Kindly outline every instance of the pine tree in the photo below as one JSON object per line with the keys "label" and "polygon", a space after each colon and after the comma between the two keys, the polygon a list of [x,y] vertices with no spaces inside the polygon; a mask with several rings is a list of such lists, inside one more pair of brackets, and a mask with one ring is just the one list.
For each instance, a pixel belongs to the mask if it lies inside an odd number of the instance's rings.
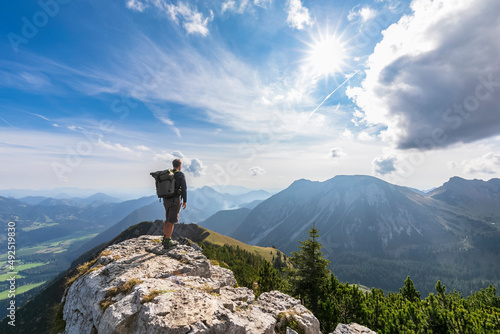
{"label": "pine tree", "polygon": [[304,305],[311,310],[314,314],[318,314],[321,309],[321,301],[330,273],[328,266],[330,262],[324,258],[321,251],[322,245],[318,242],[319,232],[314,225],[309,231],[309,238],[305,241],[300,241],[300,252],[292,252],[290,260],[294,267],[291,273],[291,282],[293,291],[295,295],[300,297],[304,301]]}
{"label": "pine tree", "polygon": [[322,309],[319,314],[315,314],[320,321],[322,330],[325,332],[329,333],[333,331],[341,320],[341,312],[339,306],[338,300],[339,294],[339,286],[341,285],[337,278],[330,272],[330,276],[324,290],[324,297],[322,303]]}
{"label": "pine tree", "polygon": [[259,295],[264,292],[268,292],[274,290],[281,290],[283,286],[283,281],[280,276],[278,271],[272,267],[268,261],[264,261],[264,262],[259,270],[259,277],[257,281],[258,285],[258,291]]}
{"label": "pine tree", "polygon": [[406,299],[411,302],[415,302],[420,300],[420,293],[416,290],[412,281],[408,275],[404,282],[405,285],[403,287],[400,291],[401,295]]}

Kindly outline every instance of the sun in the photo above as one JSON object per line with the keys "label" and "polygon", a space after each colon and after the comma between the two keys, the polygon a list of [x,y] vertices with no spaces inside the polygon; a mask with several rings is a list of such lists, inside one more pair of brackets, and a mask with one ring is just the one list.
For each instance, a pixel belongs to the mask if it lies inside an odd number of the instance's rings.
{"label": "sun", "polygon": [[343,66],[345,65],[346,53],[346,47],[339,37],[332,35],[333,36],[328,36],[315,41],[314,44],[310,45],[309,57],[307,59],[310,68],[315,75],[324,75],[326,76],[335,74],[342,71]]}

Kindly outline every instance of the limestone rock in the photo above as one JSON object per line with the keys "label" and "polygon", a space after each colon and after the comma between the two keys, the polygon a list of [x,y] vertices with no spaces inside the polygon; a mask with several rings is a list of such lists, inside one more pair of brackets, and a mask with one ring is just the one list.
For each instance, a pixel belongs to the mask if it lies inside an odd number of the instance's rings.
{"label": "limestone rock", "polygon": [[332,334],[378,334],[366,327],[360,325],[356,323],[352,323],[347,325],[345,324],[338,324],[335,330]]}
{"label": "limestone rock", "polygon": [[319,334],[319,321],[298,300],[277,291],[262,294],[256,301],[252,290],[245,288],[235,288],[236,282],[232,271],[214,265],[199,251],[186,242],[170,250],[163,250],[158,236],[142,236],[135,239],[130,239],[108,247],[90,269],[72,284],[63,300],[64,304],[63,317],[66,322],[65,333],[173,333],[177,334],[218,333],[239,334],[278,333],[294,333]]}

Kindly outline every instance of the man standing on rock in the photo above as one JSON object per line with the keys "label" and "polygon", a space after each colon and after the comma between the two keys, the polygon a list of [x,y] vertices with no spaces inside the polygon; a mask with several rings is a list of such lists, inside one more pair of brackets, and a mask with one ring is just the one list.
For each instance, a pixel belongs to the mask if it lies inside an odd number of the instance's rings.
{"label": "man standing on rock", "polygon": [[[181,171],[182,163],[180,159],[176,159],[172,161],[175,183],[175,191],[174,196],[162,199],[166,212],[166,219],[164,225],[164,236],[162,242],[163,247],[166,249],[176,246],[177,242],[172,241],[171,238],[175,223],[179,222],[179,216],[181,205],[184,210],[187,205],[187,188],[185,176]],[[182,204],[180,203],[182,198]]]}

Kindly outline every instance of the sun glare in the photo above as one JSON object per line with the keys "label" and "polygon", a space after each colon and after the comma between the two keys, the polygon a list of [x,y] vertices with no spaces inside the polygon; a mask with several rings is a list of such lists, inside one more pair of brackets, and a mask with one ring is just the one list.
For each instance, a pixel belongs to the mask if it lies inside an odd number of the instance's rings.
{"label": "sun glare", "polygon": [[309,61],[311,68],[316,75],[330,75],[341,71],[346,55],[345,46],[337,36],[329,36],[318,41],[313,45],[311,47]]}

